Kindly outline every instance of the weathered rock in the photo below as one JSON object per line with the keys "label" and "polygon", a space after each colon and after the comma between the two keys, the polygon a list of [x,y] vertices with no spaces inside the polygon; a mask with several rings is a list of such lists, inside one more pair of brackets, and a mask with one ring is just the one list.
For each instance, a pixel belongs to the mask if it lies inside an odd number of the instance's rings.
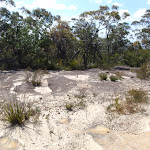
{"label": "weathered rock", "polygon": [[110,132],[111,131],[107,128],[102,126],[97,126],[97,127],[86,130],[85,132],[91,134],[106,134]]}
{"label": "weathered rock", "polygon": [[[0,122],[0,150],[49,150],[53,149],[58,150],[127,150],[150,150],[150,129],[149,125],[150,121],[150,108],[148,103],[146,107],[147,111],[143,114],[142,113],[129,115],[122,115],[122,116],[106,113],[106,109],[109,104],[112,103],[114,98],[119,95],[119,97],[124,98],[123,95],[130,89],[135,88],[135,89],[139,88],[149,91],[149,83],[146,81],[137,79],[135,73],[130,72],[128,68],[118,68],[123,74],[123,79],[118,82],[114,83],[108,80],[105,82],[100,81],[99,77],[100,69],[93,69],[85,71],[64,71],[56,72],[50,71],[50,73],[45,75],[44,76],[42,87],[38,87],[34,88],[32,85],[25,83],[25,73],[24,71],[2,74],[2,78],[0,78],[0,95],[8,94],[6,95],[16,94],[21,97],[25,93],[28,98],[26,102],[32,102],[35,109],[37,106],[41,111],[41,113],[37,124],[32,124],[28,121],[23,128],[14,128],[12,131],[11,128],[7,128],[7,123],[3,125],[3,121]],[[66,103],[73,103],[76,108],[73,112],[66,111],[65,106]],[[86,103],[84,109],[79,109],[77,105]],[[108,76],[114,74],[114,70],[110,71],[102,71],[107,72]],[[4,137],[4,135],[9,135],[11,136]]]}
{"label": "weathered rock", "polygon": [[21,144],[16,140],[11,139],[8,137],[3,137],[1,138],[0,139],[0,150],[18,150],[21,146]]}

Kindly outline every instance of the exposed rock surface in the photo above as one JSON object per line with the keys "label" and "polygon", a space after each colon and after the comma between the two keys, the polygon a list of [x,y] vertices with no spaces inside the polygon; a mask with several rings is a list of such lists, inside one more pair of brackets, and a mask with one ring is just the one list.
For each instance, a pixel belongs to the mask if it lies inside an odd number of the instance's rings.
{"label": "exposed rock surface", "polygon": [[[15,94],[19,97],[25,94],[26,102],[32,102],[34,107],[38,107],[41,111],[39,119],[35,124],[28,122],[22,127],[9,127],[8,123],[1,120],[0,123],[0,150],[74,150],[150,150],[150,107],[149,102],[145,107],[147,112],[128,115],[120,115],[108,113],[106,109],[108,105],[112,102],[113,98],[121,96],[124,98],[124,96],[129,89],[142,89],[147,91],[150,96],[150,82],[137,79],[135,74],[128,69],[121,69],[123,79],[116,82],[111,82],[109,78],[105,81],[100,81],[99,77],[99,73],[104,72],[109,76],[115,73],[115,71],[104,71],[97,69],[92,69],[87,71],[49,71],[49,74],[44,74],[42,81],[42,86],[38,87],[34,87],[26,82],[26,76],[27,72],[23,71],[13,72],[3,72],[0,76],[0,96],[10,99],[11,95]],[[77,106],[71,111],[66,110],[65,105],[67,103],[72,103]]]}

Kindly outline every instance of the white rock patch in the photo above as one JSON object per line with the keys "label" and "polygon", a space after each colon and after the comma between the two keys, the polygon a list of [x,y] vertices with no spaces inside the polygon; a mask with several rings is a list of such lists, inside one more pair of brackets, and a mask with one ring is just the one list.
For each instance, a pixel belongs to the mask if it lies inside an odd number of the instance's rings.
{"label": "white rock patch", "polygon": [[79,75],[75,76],[71,75],[64,75],[64,77],[65,77],[72,80],[79,80],[84,81],[89,79],[91,77],[88,75]]}

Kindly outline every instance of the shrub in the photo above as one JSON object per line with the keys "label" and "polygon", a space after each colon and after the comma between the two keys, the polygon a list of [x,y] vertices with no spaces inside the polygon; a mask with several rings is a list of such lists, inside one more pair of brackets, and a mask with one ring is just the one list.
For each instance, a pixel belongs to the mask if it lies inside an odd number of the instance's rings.
{"label": "shrub", "polygon": [[40,71],[42,70],[36,70],[38,71],[34,71],[33,74],[29,72],[27,73],[26,78],[27,83],[30,83],[34,86],[41,86],[42,82],[42,77],[44,73],[45,72]]}
{"label": "shrub", "polygon": [[107,74],[103,73],[102,73],[99,75],[100,77],[101,82],[103,80],[107,80]]}
{"label": "shrub", "polygon": [[73,111],[73,108],[77,108],[76,107],[80,109],[84,109],[86,106],[85,101],[82,100],[80,101],[76,103],[77,102],[71,103],[67,103],[65,104],[65,108],[69,111]]}
{"label": "shrub", "polygon": [[65,106],[66,109],[70,111],[73,111],[74,104],[72,103],[66,103]]}
{"label": "shrub", "polygon": [[142,104],[144,104],[148,102],[148,97],[147,92],[141,90],[137,90],[133,89],[131,91],[130,89],[127,93],[125,101],[120,101],[117,97],[114,102],[115,103],[110,104],[107,108],[107,110],[113,112],[117,112],[119,114],[131,114],[139,112],[142,112],[146,110],[142,107]]}
{"label": "shrub", "polygon": [[150,65],[148,64],[144,64],[139,68],[141,69],[136,70],[137,79],[138,78],[142,80],[143,79],[149,79],[150,77]]}
{"label": "shrub", "polygon": [[127,96],[127,100],[128,102],[137,103],[147,103],[148,101],[148,96],[147,92],[139,89],[140,90],[132,89],[128,91]]}
{"label": "shrub", "polygon": [[35,111],[32,109],[32,105],[28,103],[22,102],[19,101],[18,98],[14,97],[13,100],[9,101],[10,100],[5,100],[4,105],[3,103],[1,107],[2,111],[2,116],[4,120],[9,122],[12,126],[17,125],[21,126],[24,125],[25,121],[29,120],[30,117],[35,115]]}
{"label": "shrub", "polygon": [[85,101],[81,100],[80,102],[75,105],[78,107],[84,109],[86,106]]}
{"label": "shrub", "polygon": [[69,65],[72,70],[76,70],[79,69],[79,65],[80,66],[78,61],[74,59],[74,60],[71,61]]}
{"label": "shrub", "polygon": [[117,76],[111,75],[110,78],[111,81],[114,82],[118,80]]}
{"label": "shrub", "polygon": [[117,112],[119,114],[124,114],[124,110],[125,112],[124,108],[125,110],[123,103],[120,103],[120,99],[118,98],[117,97],[114,101],[114,103],[109,105],[107,108],[107,110],[113,112]]}

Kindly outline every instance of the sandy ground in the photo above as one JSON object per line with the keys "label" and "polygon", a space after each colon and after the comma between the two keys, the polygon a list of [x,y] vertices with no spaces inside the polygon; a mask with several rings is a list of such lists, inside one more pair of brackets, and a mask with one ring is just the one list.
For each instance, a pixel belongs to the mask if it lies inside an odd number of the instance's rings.
{"label": "sandy ground", "polygon": [[[48,74],[44,74],[42,81],[42,85],[39,87],[35,87],[26,82],[27,71],[9,72],[3,72],[0,76],[0,96],[5,97],[9,99],[12,95],[16,95],[19,97],[27,97],[22,100],[33,104],[33,106],[41,110],[38,121],[34,123],[29,121],[22,127],[9,127],[8,123],[1,120],[0,123],[0,150],[74,150],[150,150],[150,107],[149,102],[146,106],[146,112],[129,115],[118,115],[114,113],[109,113],[106,109],[109,104],[111,104],[114,98],[125,95],[126,91],[133,88],[146,90],[150,96],[150,85],[149,81],[142,81],[136,78],[136,74],[128,70],[123,70],[121,71],[123,79],[116,82],[112,82],[108,79],[107,81],[100,81],[99,76],[100,72],[105,72],[109,76],[115,73],[114,71],[104,71],[97,69],[93,69],[85,71],[48,71]],[[65,105],[66,103],[81,104],[70,111],[66,110]]]}

